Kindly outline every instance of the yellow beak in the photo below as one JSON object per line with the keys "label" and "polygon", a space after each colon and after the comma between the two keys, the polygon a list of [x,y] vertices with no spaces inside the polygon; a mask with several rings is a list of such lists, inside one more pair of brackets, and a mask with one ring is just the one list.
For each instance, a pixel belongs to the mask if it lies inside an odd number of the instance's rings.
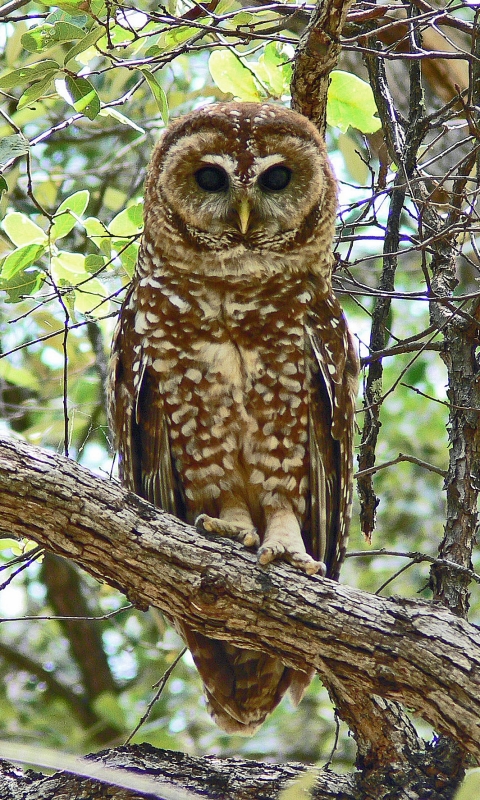
{"label": "yellow beak", "polygon": [[240,224],[240,230],[243,235],[248,231],[250,217],[251,213],[251,209],[249,201],[247,198],[243,198],[240,203],[237,209],[237,212]]}

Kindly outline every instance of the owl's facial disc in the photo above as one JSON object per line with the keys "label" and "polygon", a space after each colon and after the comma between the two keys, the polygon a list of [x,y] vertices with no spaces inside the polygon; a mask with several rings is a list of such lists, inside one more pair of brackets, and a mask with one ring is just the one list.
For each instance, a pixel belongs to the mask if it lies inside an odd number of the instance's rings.
{"label": "owl's facial disc", "polygon": [[[205,193],[204,204],[206,210],[216,208],[215,227],[220,224],[223,230],[235,230],[245,236],[255,230],[270,228],[270,233],[276,232],[281,228],[276,224],[272,227],[272,219],[278,220],[277,206],[281,195],[291,182],[293,170],[285,164],[282,157],[277,156],[261,159],[264,169],[255,170],[253,176],[238,175],[233,161],[229,155],[221,156],[213,155],[201,158],[205,165],[194,171],[194,180],[201,193]],[[208,223],[212,226],[212,218]]]}
{"label": "owl's facial disc", "polygon": [[161,189],[165,205],[176,217],[179,227],[200,242],[208,242],[208,247],[223,250],[239,247],[246,250],[277,248],[283,247],[285,237],[292,240],[292,232],[299,231],[310,213],[321,205],[325,187],[324,168],[316,144],[299,137],[269,130],[267,135],[256,131],[245,137],[212,130],[210,124],[207,129],[201,128],[182,137],[166,150],[161,161]]}

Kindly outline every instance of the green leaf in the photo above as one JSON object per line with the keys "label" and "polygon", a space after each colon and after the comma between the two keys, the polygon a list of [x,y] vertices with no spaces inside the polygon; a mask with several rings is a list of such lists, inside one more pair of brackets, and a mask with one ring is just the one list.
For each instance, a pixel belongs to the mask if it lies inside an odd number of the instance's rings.
{"label": "green leaf", "polygon": [[0,278],[4,281],[9,281],[18,273],[33,265],[38,258],[45,252],[45,247],[38,244],[29,244],[18,248],[8,255],[3,262],[2,269],[0,273]]}
{"label": "green leaf", "polygon": [[77,222],[77,218],[82,216],[88,204],[90,196],[88,190],[82,190],[75,193],[63,201],[58,208],[55,214],[55,221],[50,230],[50,241],[53,242],[67,235],[73,228]]}
{"label": "green leaf", "polygon": [[134,236],[141,232],[143,228],[143,203],[138,203],[128,207],[115,216],[108,227],[109,232],[114,236],[125,237]]}
{"label": "green leaf", "polygon": [[0,359],[0,377],[12,384],[24,388],[37,390],[40,386],[39,381],[35,374],[31,370],[24,368],[15,366],[7,360],[8,359],[4,357]]}
{"label": "green leaf", "polygon": [[[87,11],[86,6],[91,5],[83,0],[58,0],[58,2],[55,2],[55,6],[65,11],[70,14],[74,15],[80,11]],[[49,7],[54,4],[49,0],[39,0],[44,5]]]}
{"label": "green leaf", "polygon": [[248,101],[259,101],[261,98],[256,83],[252,74],[241,62],[237,56],[229,50],[222,49],[213,51],[209,59],[209,70],[213,80],[220,90],[226,93],[230,93],[241,100]]}
{"label": "green leaf", "polygon": [[265,51],[256,63],[249,62],[251,68],[260,81],[268,86],[274,96],[281,97],[288,89],[291,78],[292,67],[288,60],[288,56],[282,52],[279,46],[275,43],[271,42],[265,47]]}
{"label": "green leaf", "polygon": [[13,212],[5,216],[2,225],[3,229],[7,234],[13,243],[17,246],[29,244],[41,244],[46,246],[48,239],[47,234],[35,223],[24,214],[19,212]]}
{"label": "green leaf", "polygon": [[96,217],[90,217],[82,221],[88,236],[95,245],[109,258],[111,254],[111,248],[112,238],[111,236],[103,224]]}
{"label": "green leaf", "polygon": [[15,275],[9,280],[4,280],[0,278],[0,290],[4,291],[8,294],[4,302],[11,303],[19,303],[24,297],[37,292],[42,284],[44,279],[44,273],[34,270],[26,272],[20,272]]}
{"label": "green leaf", "polygon": [[98,116],[106,117],[110,117],[130,127],[143,135],[145,133],[144,129],[139,126],[135,122],[124,115],[114,108],[102,108]]}
{"label": "green leaf", "polygon": [[166,125],[168,124],[169,114],[167,97],[163,89],[158,82],[154,75],[146,70],[142,69],[141,72],[145,78],[155,99],[164,123]]}
{"label": "green leaf", "polygon": [[75,45],[67,53],[64,59],[64,65],[91,47],[105,34],[105,30],[101,26],[95,27]]}
{"label": "green leaf", "polygon": [[[4,537],[0,538],[0,551],[2,552],[6,550],[11,550],[15,547],[18,547],[18,540]],[[0,361],[1,366],[2,361]]]}
{"label": "green leaf", "polygon": [[41,79],[45,74],[60,69],[59,65],[54,60],[45,60],[29,66],[23,67],[21,69],[15,70],[0,78],[0,89],[9,89],[14,88],[26,83]]}
{"label": "green leaf", "polygon": [[133,276],[137,262],[139,246],[138,242],[131,243],[123,249],[123,248],[118,239],[115,243],[121,263],[127,274],[130,278]]}
{"label": "green leaf", "polygon": [[21,41],[24,48],[30,52],[39,52],[52,46],[59,42],[70,41],[84,37],[85,33],[81,27],[62,21],[54,24],[46,23],[36,28],[31,29],[23,35]]}
{"label": "green leaf", "polygon": [[89,277],[85,269],[85,257],[81,254],[64,251],[59,251],[57,255],[53,256],[51,260],[51,270],[54,280],[58,283],[63,280],[69,285],[75,285],[80,282],[85,280]]}
{"label": "green leaf", "polygon": [[199,33],[199,29],[197,28],[186,26],[180,26],[172,29],[165,34],[164,39],[165,48],[168,49],[173,48],[191,38]]}
{"label": "green leaf", "polygon": [[370,85],[356,76],[346,72],[337,70],[332,72],[327,104],[327,123],[338,128],[345,133],[350,125],[364,133],[373,133],[381,127],[380,119],[374,116],[377,112],[375,101]]}
{"label": "green leaf", "polygon": [[12,158],[28,153],[30,145],[28,139],[23,134],[20,133],[4,137],[0,140],[0,165],[3,165]]}
{"label": "green leaf", "polygon": [[76,311],[85,315],[94,316],[103,316],[110,311],[110,302],[105,300],[107,293],[106,289],[99,279],[92,277],[85,283],[75,289],[74,296],[75,300],[74,305]]}
{"label": "green leaf", "polygon": [[3,192],[8,191],[8,185],[4,177],[0,175],[0,199],[3,194]]}
{"label": "green leaf", "polygon": [[54,77],[57,73],[57,69],[44,75],[43,79],[34,83],[28,88],[25,91],[20,98],[17,107],[18,110],[32,104],[43,96],[52,83]]}
{"label": "green leaf", "polygon": [[464,780],[456,794],[454,800],[471,800],[480,796],[480,768],[476,768],[468,771],[467,772]]}
{"label": "green leaf", "polygon": [[85,268],[87,272],[91,274],[99,271],[105,266],[106,262],[106,258],[103,256],[94,254],[86,255],[85,262]]}
{"label": "green leaf", "polygon": [[100,111],[100,101],[97,93],[91,82],[82,77],[76,76],[67,76],[65,81],[68,92],[72,99],[72,104],[76,111],[85,115],[89,119],[93,121]]}

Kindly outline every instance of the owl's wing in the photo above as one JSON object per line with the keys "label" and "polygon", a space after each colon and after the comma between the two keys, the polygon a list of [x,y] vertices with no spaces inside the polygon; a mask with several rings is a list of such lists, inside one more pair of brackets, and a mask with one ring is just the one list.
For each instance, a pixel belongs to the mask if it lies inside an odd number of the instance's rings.
{"label": "owl's wing", "polygon": [[310,530],[312,553],[315,558],[326,563],[328,577],[337,578],[345,554],[351,511],[353,483],[353,446],[355,402],[359,364],[354,343],[350,334],[341,308],[334,295],[317,300],[311,309],[306,322],[306,357],[310,378],[309,422],[310,478],[311,491]]}
{"label": "owl's wing", "polygon": [[125,486],[158,507],[181,518],[183,514],[183,498],[180,484],[175,474],[170,449],[168,427],[158,383],[151,371],[147,354],[142,347],[141,339],[135,331],[135,313],[129,305],[127,296],[113,339],[110,368],[109,395],[109,410],[110,426],[114,433],[115,447],[118,452],[120,479]]}

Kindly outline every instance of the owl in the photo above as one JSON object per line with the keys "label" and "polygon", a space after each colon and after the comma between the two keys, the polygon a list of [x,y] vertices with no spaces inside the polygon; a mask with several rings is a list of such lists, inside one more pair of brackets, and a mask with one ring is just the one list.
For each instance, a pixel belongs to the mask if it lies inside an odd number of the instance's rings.
{"label": "owl", "polygon": [[[316,572],[336,579],[346,546],[352,495],[352,440],[358,361],[342,310],[331,289],[332,247],[336,210],[336,184],[321,136],[313,124],[295,112],[266,103],[229,102],[211,105],[174,121],[154,149],[146,181],[143,232],[136,271],[120,315],[113,342],[109,386],[109,417],[119,457],[120,478],[127,488],[208,534],[228,537],[256,549],[260,569],[280,558],[311,576]],[[289,668],[275,657],[210,638],[177,620],[176,626],[191,651],[204,684],[208,707],[217,724],[229,733],[253,734],[288,690],[298,704],[312,677],[312,671]]]}

